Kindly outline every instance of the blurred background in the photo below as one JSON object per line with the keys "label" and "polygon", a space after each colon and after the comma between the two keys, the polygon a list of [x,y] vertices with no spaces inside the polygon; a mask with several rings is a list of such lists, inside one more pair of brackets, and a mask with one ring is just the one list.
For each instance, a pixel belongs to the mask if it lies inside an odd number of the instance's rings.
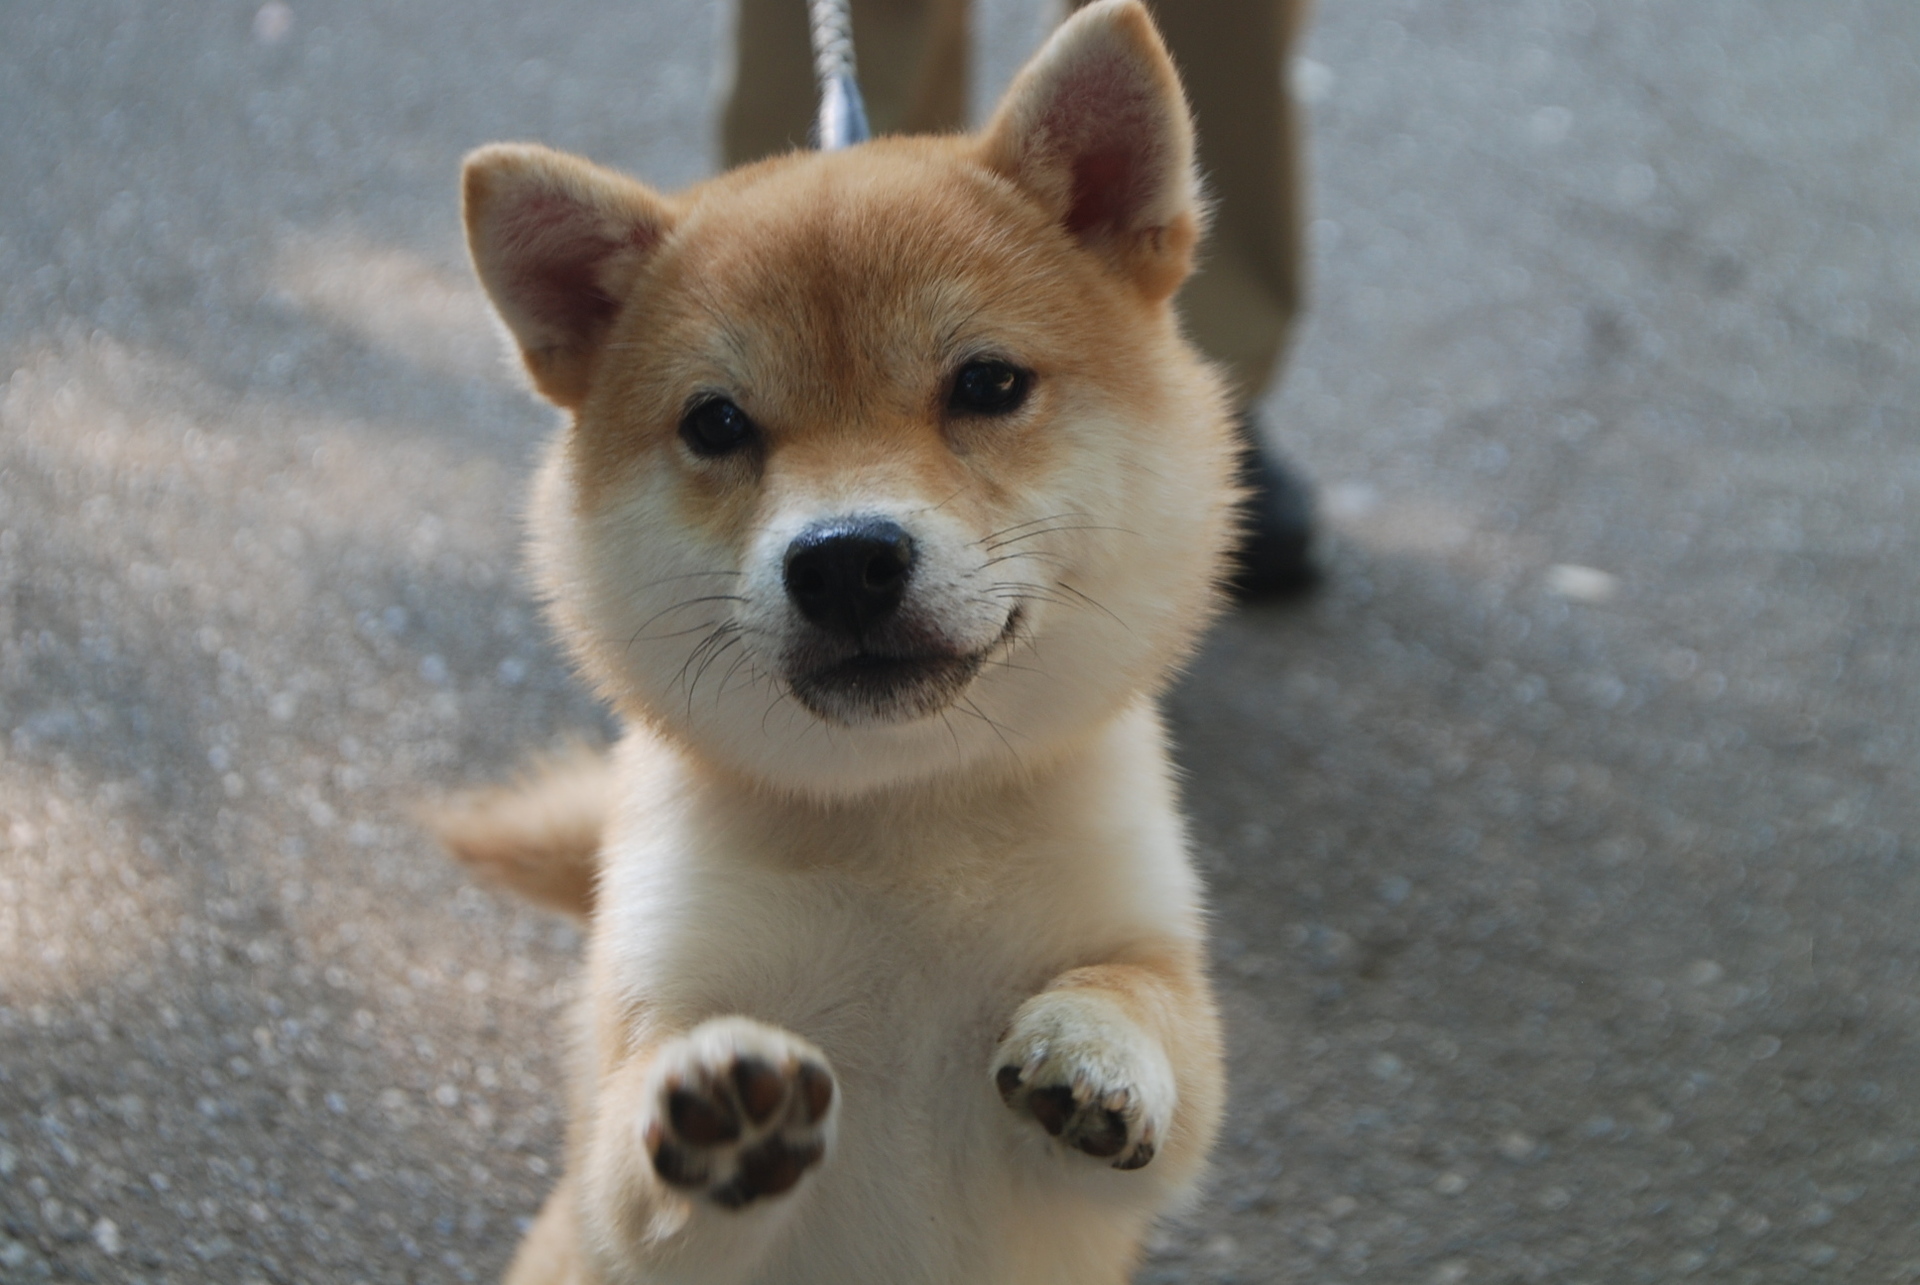
{"label": "blurred background", "polygon": [[[1920,314],[1920,7],[1907,0],[1324,0],[1292,79],[1311,112],[1313,301],[1267,421],[1323,493],[1329,579],[1317,598],[1228,618],[1173,700],[1232,1031],[1234,1103],[1209,1198],[1154,1239],[1140,1282],[1920,1281],[1920,556]],[[579,943],[570,927],[466,886],[407,820],[410,804],[606,722],[557,663],[517,569],[517,515],[531,451],[553,419],[519,388],[463,261],[453,181],[461,152],[493,138],[541,139],[674,187],[707,174],[727,14],[712,0],[65,2],[0,9],[0,1281],[440,1282],[495,1277],[558,1165],[560,1020]],[[1040,3],[981,0],[977,103],[988,103],[1044,30]]]}

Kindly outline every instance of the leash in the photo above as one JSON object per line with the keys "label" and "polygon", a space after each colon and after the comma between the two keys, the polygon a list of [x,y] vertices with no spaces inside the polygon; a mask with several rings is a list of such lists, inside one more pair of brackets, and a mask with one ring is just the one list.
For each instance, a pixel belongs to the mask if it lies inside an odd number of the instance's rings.
{"label": "leash", "polygon": [[856,76],[849,0],[808,0],[811,34],[820,102],[815,128],[819,150],[839,150],[867,140],[871,136]]}

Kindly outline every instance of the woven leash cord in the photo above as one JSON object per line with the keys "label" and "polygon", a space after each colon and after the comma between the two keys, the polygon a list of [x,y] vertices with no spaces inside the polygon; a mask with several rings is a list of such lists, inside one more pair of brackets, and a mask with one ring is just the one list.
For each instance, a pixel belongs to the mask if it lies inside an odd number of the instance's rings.
{"label": "woven leash cord", "polygon": [[808,0],[815,67],[820,91],[820,102],[815,131],[819,150],[836,150],[868,140],[870,133],[856,77],[851,18],[847,0]]}

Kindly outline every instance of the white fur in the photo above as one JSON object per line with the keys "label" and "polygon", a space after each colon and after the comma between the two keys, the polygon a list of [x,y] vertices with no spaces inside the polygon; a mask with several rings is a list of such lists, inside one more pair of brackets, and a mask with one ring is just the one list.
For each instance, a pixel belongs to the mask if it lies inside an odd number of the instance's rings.
{"label": "white fur", "polygon": [[[1067,1038],[1053,1053],[1108,1068],[1110,1089],[1130,1071],[1154,1129],[1163,1133],[1179,1101],[1165,1055],[1116,1014],[1072,995],[1030,996],[1059,972],[1146,939],[1200,940],[1203,922],[1154,715],[1140,707],[1118,719],[1085,757],[1036,788],[947,800],[916,795],[855,816],[824,812],[796,820],[790,807],[705,787],[650,740],[636,736],[622,748],[620,770],[630,786],[611,835],[596,970],[666,1030],[709,1013],[735,1013],[812,1036],[837,1075],[841,1103],[834,1154],[777,1211],[748,1211],[777,1233],[710,1209],[678,1233],[734,1247],[739,1234],[760,1245],[750,1269],[702,1257],[700,1282],[751,1281],[758,1285],[1070,1285],[1117,1282],[1149,1217],[1186,1199],[1199,1175],[1198,1156],[1122,1173],[1063,1146],[1001,1104],[984,1051],[996,1047],[1007,1014],[1020,1010],[1011,1041]],[[807,869],[818,826],[833,830],[843,858],[833,870]],[[642,1271],[633,1281],[674,1280]]]}

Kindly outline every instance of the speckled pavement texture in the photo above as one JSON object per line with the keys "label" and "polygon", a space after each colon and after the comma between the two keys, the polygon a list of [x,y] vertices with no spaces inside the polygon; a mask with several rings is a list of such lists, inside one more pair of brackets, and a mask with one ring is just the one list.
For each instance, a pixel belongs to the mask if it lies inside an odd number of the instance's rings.
{"label": "speckled pavement texture", "polygon": [[[1313,108],[1315,300],[1269,425],[1324,491],[1330,578],[1313,602],[1242,612],[1223,624],[1171,706],[1218,916],[1218,967],[1232,1030],[1234,1103],[1208,1200],[1155,1240],[1140,1282],[1900,1282],[1920,1279],[1920,518],[1920,314],[1920,7],[1909,0],[1326,0],[1295,79]],[[529,752],[606,725],[557,663],[515,570],[517,499],[547,414],[516,387],[462,261],[452,183],[462,149],[498,137],[542,138],[675,185],[705,172],[721,16],[706,3],[152,3],[74,0],[0,10],[0,1280],[433,1282],[495,1277],[558,1160],[558,1024],[579,942],[570,928],[464,886],[407,820],[414,799],[502,774]],[[1004,77],[1038,29],[1029,5],[1001,0],[986,13],[986,83]]]}

